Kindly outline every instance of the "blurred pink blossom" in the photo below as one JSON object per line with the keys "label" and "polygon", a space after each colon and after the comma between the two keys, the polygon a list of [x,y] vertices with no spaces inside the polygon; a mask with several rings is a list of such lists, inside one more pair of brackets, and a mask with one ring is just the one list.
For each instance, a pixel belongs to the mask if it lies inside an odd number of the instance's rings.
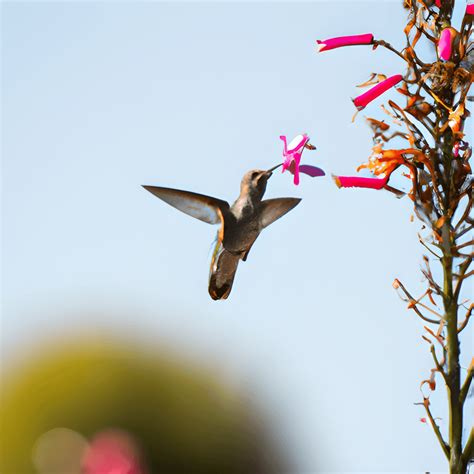
{"label": "blurred pink blossom", "polygon": [[82,465],[84,474],[145,474],[141,467],[136,447],[132,438],[125,433],[114,430],[100,432],[93,438],[83,456]]}

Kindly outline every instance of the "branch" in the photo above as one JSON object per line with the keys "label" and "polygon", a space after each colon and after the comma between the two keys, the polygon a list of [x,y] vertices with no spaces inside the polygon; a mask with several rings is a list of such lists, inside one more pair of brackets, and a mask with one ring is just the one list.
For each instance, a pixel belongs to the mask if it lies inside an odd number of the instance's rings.
{"label": "branch", "polygon": [[425,296],[424,295],[419,299],[415,301],[414,300],[414,304],[419,305],[430,312],[436,316],[437,316],[440,318],[440,322],[442,320],[443,316],[420,301],[421,298]]}
{"label": "branch", "polygon": [[458,333],[460,333],[466,327],[471,316],[474,308],[474,303],[471,303],[471,304],[465,316],[465,318],[463,322],[458,328]]}
{"label": "branch", "polygon": [[[435,294],[441,295],[442,294],[442,290],[440,286],[436,283],[432,274],[430,266],[428,257],[424,256],[423,255],[423,259],[425,263],[426,267],[426,269],[421,268],[421,271],[427,280],[431,289],[434,290]],[[430,300],[432,299],[429,293],[428,294]],[[435,302],[431,302],[435,305],[433,306],[437,306]]]}
{"label": "branch", "polygon": [[466,378],[461,388],[460,395],[460,401],[461,405],[463,405],[467,396],[472,380],[474,372],[474,358],[473,358],[468,369],[467,373]]}
{"label": "branch", "polygon": [[455,275],[458,279],[458,281],[455,288],[454,295],[456,301],[459,296],[463,281],[467,278],[472,275],[472,271],[466,274],[466,272],[471,264],[472,264],[472,256],[468,256],[459,266],[459,273]]}
{"label": "branch", "polygon": [[451,113],[453,112],[453,109],[443,102],[443,100],[431,90],[432,89],[425,84],[425,78],[428,76],[426,75],[420,79],[422,88],[438,103],[444,107],[445,109]]}
{"label": "branch", "polygon": [[455,227],[455,231],[457,231],[460,226],[464,223],[471,213],[473,201],[472,197],[469,197],[465,208],[463,213]]}
{"label": "branch", "polygon": [[440,431],[439,427],[436,423],[433,417],[429,408],[429,401],[426,397],[423,402],[423,406],[424,406],[429,419],[430,419],[431,425],[439,442],[442,449],[447,459],[449,460],[450,454],[450,449],[449,445],[445,442]]}
{"label": "branch", "polygon": [[[474,270],[471,271],[467,273],[461,274],[454,274],[455,277],[461,280],[461,279],[463,280],[470,277],[474,275]],[[470,257],[469,255],[468,257]],[[470,258],[469,259],[470,261]]]}
{"label": "branch", "polygon": [[433,255],[438,259],[442,259],[440,258],[442,257],[437,254],[431,249],[428,246],[424,241],[420,234],[418,233],[419,242]]}
{"label": "branch", "polygon": [[440,344],[443,349],[443,353],[445,350],[444,339],[442,335],[443,328],[445,323],[443,319],[439,326],[437,333],[436,333],[430,328],[424,325],[424,329],[435,338],[436,341]]}
{"label": "branch", "polygon": [[465,447],[462,456],[463,460],[466,464],[474,458],[474,428],[471,428],[471,431]]}
{"label": "branch", "polygon": [[418,316],[425,321],[434,324],[438,324],[442,321],[440,320],[435,320],[424,316],[416,306],[416,301],[406,289],[402,283],[397,279],[396,278],[392,286],[396,289],[399,288],[403,291],[407,298],[403,301],[407,301],[411,304],[409,304],[409,309],[413,309]]}
{"label": "branch", "polygon": [[472,239],[472,240],[459,245],[455,247],[454,246],[454,250],[459,250],[465,247],[474,245],[474,239]]}
{"label": "branch", "polygon": [[426,31],[424,27],[422,26],[417,26],[417,29],[422,31],[421,32],[425,35],[425,37],[428,39],[433,43],[437,44],[437,39],[428,33]]}
{"label": "branch", "polygon": [[394,53],[406,62],[408,62],[404,55],[403,54],[392,46],[392,45],[387,42],[383,40],[374,40],[373,44],[376,46],[381,46]]}
{"label": "branch", "polygon": [[459,231],[455,236],[456,239],[458,239],[466,233],[474,229],[474,227],[473,225],[469,225]]}
{"label": "branch", "polygon": [[430,351],[432,355],[437,369],[441,374],[442,376],[446,383],[447,381],[447,376],[442,366],[438,360],[436,353],[435,348],[433,344],[431,344]]}
{"label": "branch", "polygon": [[430,145],[424,135],[421,131],[407,116],[405,112],[395,101],[389,100],[388,103],[392,109],[395,113],[399,112],[403,119],[403,121],[409,132],[413,137],[417,136],[419,142],[424,142],[424,147],[419,146],[422,149],[431,149]]}

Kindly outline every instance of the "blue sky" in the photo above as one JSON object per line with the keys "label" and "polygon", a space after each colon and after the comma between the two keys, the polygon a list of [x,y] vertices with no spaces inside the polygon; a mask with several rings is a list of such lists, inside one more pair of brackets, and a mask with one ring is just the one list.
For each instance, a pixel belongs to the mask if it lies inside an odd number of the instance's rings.
{"label": "blue sky", "polygon": [[[355,85],[365,81],[372,71],[392,75],[403,71],[401,61],[386,51],[360,47],[315,54],[315,39],[370,32],[401,47],[405,13],[398,2],[305,3],[112,3],[3,3],[2,147],[3,161],[3,286],[2,347],[6,364],[23,356],[33,343],[83,331],[103,336],[116,331],[153,344],[162,344],[214,369],[229,382],[262,401],[282,440],[297,458],[302,472],[419,472],[445,470],[444,459],[429,428],[417,420],[424,414],[412,403],[420,400],[419,382],[428,375],[431,364],[428,348],[421,341],[422,326],[404,307],[390,285],[396,276],[416,294],[423,290],[419,267],[422,255],[416,236],[420,224],[410,222],[411,203],[383,192],[338,190],[329,177],[331,173],[349,174],[370,155],[371,138],[361,113],[353,124]],[[193,190],[231,201],[238,196],[240,178],[250,168],[267,168],[281,161],[281,134],[292,136],[306,131],[319,150],[305,153],[303,160],[327,170],[328,178],[302,178],[301,186],[295,188],[289,175],[274,174],[269,184],[266,197],[295,196],[304,198],[298,208],[264,231],[238,272],[230,300],[213,303],[207,293],[209,251],[216,229],[175,211],[139,187],[142,183]],[[363,111],[380,117],[379,101]],[[440,396],[438,413],[444,413]]]}

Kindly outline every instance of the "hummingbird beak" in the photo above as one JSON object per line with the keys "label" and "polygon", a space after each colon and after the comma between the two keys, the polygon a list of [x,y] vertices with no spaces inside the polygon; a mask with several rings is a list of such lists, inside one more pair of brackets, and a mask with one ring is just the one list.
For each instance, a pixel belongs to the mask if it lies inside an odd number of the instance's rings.
{"label": "hummingbird beak", "polygon": [[284,163],[281,163],[273,167],[266,171],[266,174],[268,178],[272,176],[273,171],[280,167]]}

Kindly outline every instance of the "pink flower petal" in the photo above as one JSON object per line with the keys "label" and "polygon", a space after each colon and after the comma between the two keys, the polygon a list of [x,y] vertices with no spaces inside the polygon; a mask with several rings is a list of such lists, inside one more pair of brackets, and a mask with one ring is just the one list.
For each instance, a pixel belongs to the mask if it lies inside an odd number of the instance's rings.
{"label": "pink flower petal", "polygon": [[370,32],[369,34],[354,35],[348,36],[337,37],[324,40],[317,40],[318,48],[318,52],[320,52],[346,46],[359,45],[363,45],[372,44],[374,37]]}
{"label": "pink flower petal", "polygon": [[283,142],[284,148],[283,154],[285,155],[287,152],[287,140],[286,136],[283,136],[283,135],[279,137]]}
{"label": "pink flower petal", "polygon": [[325,172],[320,168],[314,166],[308,165],[301,165],[300,164],[299,169],[300,172],[312,177],[316,177],[325,176]]}
{"label": "pink flower petal", "polygon": [[296,161],[295,163],[295,167],[293,172],[294,176],[294,183],[295,185],[299,185],[300,180],[299,177],[299,162],[296,166]]}
{"label": "pink flower petal", "polygon": [[308,134],[302,134],[298,135],[287,145],[287,141],[286,136],[280,136],[280,139],[283,141],[284,145],[283,155],[284,159],[282,166],[282,172],[289,170],[294,176],[294,184],[297,185],[299,184],[299,165],[304,147],[309,140]]}
{"label": "pink flower petal", "polygon": [[379,83],[364,93],[353,99],[353,103],[359,111],[366,107],[368,104],[388,90],[403,80],[403,76],[399,74],[390,77]]}
{"label": "pink flower petal", "polygon": [[309,138],[307,134],[300,134],[302,135],[297,135],[288,145],[288,153],[292,153],[297,152],[303,149],[305,145],[309,140]]}
{"label": "pink flower petal", "polygon": [[469,0],[466,7],[466,15],[474,15],[474,2],[473,0]]}
{"label": "pink flower petal", "polygon": [[389,177],[379,178],[371,178],[355,176],[333,176],[333,178],[339,188],[357,187],[358,188],[367,188],[379,190],[383,188],[387,184]]}

